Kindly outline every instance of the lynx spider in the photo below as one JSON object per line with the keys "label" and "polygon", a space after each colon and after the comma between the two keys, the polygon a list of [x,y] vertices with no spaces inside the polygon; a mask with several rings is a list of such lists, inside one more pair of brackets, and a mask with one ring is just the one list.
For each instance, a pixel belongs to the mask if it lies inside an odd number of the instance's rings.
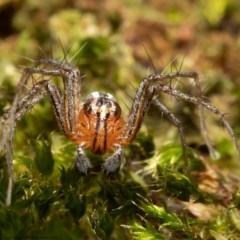
{"label": "lynx spider", "polygon": [[[167,107],[159,101],[158,96],[161,92],[200,106],[200,120],[202,128],[202,132],[210,149],[213,150],[207,136],[203,114],[204,108],[212,112],[218,116],[229,133],[238,151],[239,148],[233,130],[222,112],[216,107],[210,103],[203,100],[198,75],[196,72],[184,72],[178,71],[174,72],[149,75],[142,80],[134,98],[127,120],[123,120],[121,109],[119,105],[110,93],[94,92],[88,95],[82,103],[80,95],[82,78],[78,69],[67,62],[60,62],[56,60],[48,58],[43,58],[35,61],[33,67],[24,67],[20,81],[14,101],[10,110],[3,115],[2,120],[3,137],[0,146],[0,151],[5,150],[9,174],[8,190],[6,203],[10,205],[13,181],[12,168],[13,142],[13,137],[16,124],[23,116],[27,112],[37,104],[42,99],[47,96],[50,98],[52,107],[59,126],[62,132],[72,141],[77,144],[77,152],[76,165],[79,172],[86,174],[92,166],[91,162],[86,156],[84,150],[86,148],[90,149],[94,154],[104,154],[109,151],[113,151],[112,155],[107,158],[103,166],[104,170],[108,173],[114,172],[118,170],[124,158],[123,148],[133,141],[140,128],[146,112],[151,104],[155,105],[157,109],[161,112],[178,128],[182,144],[184,150],[186,145],[183,133],[183,128],[180,122]],[[199,92],[198,96],[192,96],[172,86],[171,81],[176,78],[189,78],[193,79]],[[52,79],[53,76],[62,78],[63,89],[53,84]],[[21,93],[26,90],[26,86],[31,79],[33,82],[33,87],[25,94]],[[42,77],[37,79],[37,75]]]}

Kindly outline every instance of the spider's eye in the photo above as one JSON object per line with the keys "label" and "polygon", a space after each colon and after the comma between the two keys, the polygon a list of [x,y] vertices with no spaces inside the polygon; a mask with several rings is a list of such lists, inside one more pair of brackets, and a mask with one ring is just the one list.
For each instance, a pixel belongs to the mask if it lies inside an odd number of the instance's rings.
{"label": "spider's eye", "polygon": [[88,95],[87,96],[85,99],[86,102],[88,99],[94,99],[92,98],[96,99],[100,98],[103,99],[107,99],[115,101],[117,100],[113,97],[114,96],[108,93],[100,92],[93,92]]}

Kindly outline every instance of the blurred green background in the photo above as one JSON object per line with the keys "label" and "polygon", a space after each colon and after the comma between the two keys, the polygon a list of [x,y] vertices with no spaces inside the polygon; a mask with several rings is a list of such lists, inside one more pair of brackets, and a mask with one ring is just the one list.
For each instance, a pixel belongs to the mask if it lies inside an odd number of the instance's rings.
{"label": "blurred green background", "polygon": [[[237,209],[226,211],[232,207],[239,207],[239,195],[236,187],[239,183],[239,158],[227,133],[216,115],[206,111],[205,115],[210,137],[220,154],[220,161],[213,161],[206,150],[205,144],[199,133],[199,125],[195,107],[162,94],[160,98],[183,123],[187,143],[194,148],[188,153],[192,172],[189,178],[182,173],[183,158],[177,129],[159,113],[154,109],[150,109],[137,139],[125,150],[127,162],[122,171],[114,176],[106,176],[101,172],[79,177],[74,168],[75,146],[59,132],[48,99],[41,102],[20,121],[16,130],[14,150],[14,171],[16,179],[13,196],[13,204],[9,207],[5,206],[6,183],[5,158],[1,155],[0,214],[0,239],[240,239],[239,213]],[[90,0],[65,1],[61,0],[34,0],[16,1],[1,0],[0,8],[0,114],[10,107],[21,75],[21,66],[31,66],[31,60],[41,57],[52,57],[60,61],[65,58],[80,69],[84,76],[82,94],[84,96],[93,91],[107,91],[114,95],[122,107],[126,117],[136,90],[143,78],[155,71],[160,73],[180,70],[198,72],[206,98],[223,111],[237,134],[240,129],[239,125],[240,73],[239,65],[240,59],[240,1],[232,0],[193,1],[135,0],[130,1]],[[181,81],[180,90],[194,94],[194,83]],[[208,218],[202,213],[209,213]]]}

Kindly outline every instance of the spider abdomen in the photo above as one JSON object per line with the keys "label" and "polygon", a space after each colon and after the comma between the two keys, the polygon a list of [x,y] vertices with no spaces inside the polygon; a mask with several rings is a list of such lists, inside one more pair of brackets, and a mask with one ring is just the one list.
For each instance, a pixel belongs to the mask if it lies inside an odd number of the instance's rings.
{"label": "spider abdomen", "polygon": [[71,139],[77,144],[82,143],[84,147],[88,148],[95,154],[104,154],[109,150],[113,149],[115,144],[119,144],[122,131],[123,123],[123,119],[121,113],[121,109],[119,105],[115,100],[112,95],[105,93],[94,92],[89,95],[85,100],[80,111],[78,116],[78,120],[76,128],[76,132]]}

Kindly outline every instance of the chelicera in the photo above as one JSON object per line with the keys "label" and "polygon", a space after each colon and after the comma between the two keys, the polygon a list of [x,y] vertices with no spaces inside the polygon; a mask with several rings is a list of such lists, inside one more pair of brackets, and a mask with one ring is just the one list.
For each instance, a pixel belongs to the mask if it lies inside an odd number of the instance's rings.
{"label": "chelicera", "polygon": [[[59,126],[62,132],[72,141],[77,144],[77,152],[76,163],[78,171],[81,173],[87,174],[92,167],[92,164],[85,154],[85,149],[88,148],[95,154],[99,154],[103,155],[107,152],[111,153],[104,163],[103,168],[108,174],[117,171],[124,159],[124,147],[132,142],[136,136],[143,121],[145,114],[152,103],[158,109],[178,128],[184,149],[186,144],[184,139],[183,128],[180,122],[168,108],[160,102],[158,97],[160,93],[166,94],[194,104],[198,105],[200,109],[200,120],[204,136],[210,149],[212,148],[206,133],[204,118],[203,113],[204,108],[217,115],[229,133],[237,149],[239,149],[234,133],[224,114],[216,107],[203,99],[197,72],[183,72],[179,71],[167,73],[152,74],[146,77],[142,80],[133,100],[127,119],[123,120],[121,109],[119,105],[110,93],[94,92],[89,95],[81,103],[81,88],[82,78],[79,69],[67,62],[60,62],[56,60],[48,58],[44,58],[34,61],[34,67],[24,67],[23,71],[13,104],[10,110],[2,116],[3,136],[0,149],[5,151],[10,175],[9,181],[10,189],[12,184],[12,146],[13,138],[16,122],[42,99],[47,96],[50,98],[51,104]],[[195,96],[190,95],[173,86],[172,81],[177,78],[189,78],[193,79],[199,94]],[[52,77],[59,77],[62,82],[62,88],[52,82]],[[32,87],[29,89],[25,88],[32,80]]]}

